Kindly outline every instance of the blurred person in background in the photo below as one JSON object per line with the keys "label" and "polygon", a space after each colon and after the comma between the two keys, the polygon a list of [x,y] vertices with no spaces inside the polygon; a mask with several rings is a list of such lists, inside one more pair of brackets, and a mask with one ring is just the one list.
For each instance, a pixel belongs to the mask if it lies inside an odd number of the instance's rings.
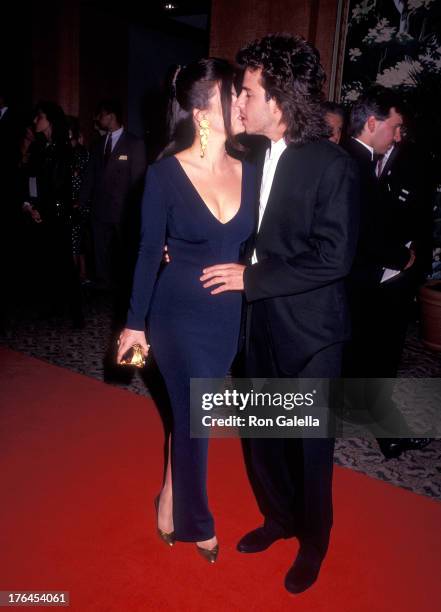
{"label": "blurred person in background", "polygon": [[323,102],[323,107],[325,114],[325,120],[329,127],[331,128],[332,132],[329,138],[330,141],[339,144],[342,138],[345,122],[345,112],[343,106],[334,102]]}
{"label": "blurred person in background", "polygon": [[404,115],[402,99],[392,90],[377,86],[363,94],[351,109],[349,130],[352,137],[344,146],[358,164],[361,180],[361,214],[360,233],[355,260],[347,283],[352,323],[352,337],[345,350],[344,377],[374,380],[362,388],[365,405],[359,396],[353,407],[366,406],[379,432],[377,439],[381,451],[386,459],[397,458],[403,451],[424,448],[430,439],[411,437],[411,430],[392,398],[394,377],[396,377],[412,306],[425,264],[422,247],[431,233],[426,231],[424,204],[421,200],[422,190],[417,186],[420,181],[421,168],[414,157],[413,169],[406,162],[402,168],[407,176],[403,176],[398,164],[393,172],[393,158],[401,152]]}
{"label": "blurred person in background", "polygon": [[88,166],[80,188],[79,203],[82,208],[91,208],[91,222],[93,235],[96,287],[105,291],[118,290],[121,301],[118,308],[122,311],[127,309],[128,280],[132,274],[137,244],[137,238],[139,227],[139,213],[143,182],[146,166],[145,146],[143,141],[127,131],[123,124],[123,111],[119,101],[110,99],[101,101],[97,109],[95,118],[96,126],[105,132],[91,151]]}
{"label": "blurred person in background", "polygon": [[29,160],[25,166],[22,178],[22,209],[29,221],[30,236],[32,240],[29,264],[30,279],[34,279],[37,284],[33,289],[40,302],[41,315],[63,314],[67,308],[75,326],[81,326],[83,322],[80,287],[72,258],[71,238],[72,192],[71,173],[72,149],[69,143],[67,124],[65,114],[59,105],[50,101],[42,101],[35,107],[33,120],[36,137],[29,150]]}
{"label": "blurred person in background", "polygon": [[85,245],[88,221],[90,213],[90,209],[86,206],[81,207],[79,203],[80,191],[81,186],[89,160],[89,153],[83,142],[83,138],[80,131],[79,121],[77,117],[68,116],[68,132],[70,143],[72,147],[71,171],[72,213],[72,251],[74,262],[78,272],[80,280],[83,284],[87,282]]}

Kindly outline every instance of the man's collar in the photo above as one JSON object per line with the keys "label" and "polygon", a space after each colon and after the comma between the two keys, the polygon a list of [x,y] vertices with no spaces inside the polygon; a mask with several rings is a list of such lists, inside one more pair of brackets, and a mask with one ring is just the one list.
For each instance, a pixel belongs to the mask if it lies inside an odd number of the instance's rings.
{"label": "man's collar", "polygon": [[369,145],[365,143],[361,140],[357,138],[353,137],[353,139],[362,145],[370,152],[371,156],[371,160],[375,159],[374,158],[374,148]]}
{"label": "man's collar", "polygon": [[114,131],[109,133],[112,137],[113,139],[119,137],[122,133],[124,129],[124,126],[121,126],[121,127]]}
{"label": "man's collar", "polygon": [[383,167],[387,162],[390,156],[394,150],[396,145],[395,146],[395,142],[386,152],[384,155],[383,160]]}
{"label": "man's collar", "polygon": [[282,136],[278,141],[275,142],[271,140],[271,142],[268,155],[268,159],[272,159],[275,157],[280,157],[280,156],[287,147],[287,145],[285,140]]}

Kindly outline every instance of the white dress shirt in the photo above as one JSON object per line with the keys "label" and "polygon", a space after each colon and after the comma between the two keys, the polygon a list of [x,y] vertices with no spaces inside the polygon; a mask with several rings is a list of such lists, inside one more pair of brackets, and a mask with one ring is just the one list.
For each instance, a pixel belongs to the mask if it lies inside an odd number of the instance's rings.
{"label": "white dress shirt", "polygon": [[[274,177],[279,159],[287,147],[285,140],[282,138],[276,142],[271,141],[271,145],[266,152],[262,176],[259,201],[259,206],[258,231],[259,231],[262,220],[268,201],[271,190]],[[252,265],[258,262],[255,250],[252,257]]]}
{"label": "white dress shirt", "polygon": [[378,161],[376,167],[376,173],[377,177],[380,177],[389,158],[396,144],[392,144],[392,145],[386,152]]}

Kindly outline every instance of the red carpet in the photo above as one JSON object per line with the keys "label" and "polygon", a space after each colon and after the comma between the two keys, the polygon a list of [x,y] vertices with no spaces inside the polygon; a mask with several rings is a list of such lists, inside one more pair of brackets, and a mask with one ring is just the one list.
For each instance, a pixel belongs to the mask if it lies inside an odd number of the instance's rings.
{"label": "red carpet", "polygon": [[441,504],[346,469],[335,469],[335,524],[331,549],[316,587],[298,597],[288,595],[283,588],[283,577],[298,547],[293,541],[279,542],[265,553],[247,557],[234,551],[236,539],[260,521],[245,475],[238,440],[213,440],[210,457],[210,496],[221,544],[220,561],[212,567],[202,560],[191,545],[179,543],[170,550],[155,535],[153,499],[160,485],[162,429],[152,402],[128,392],[8,350],[0,349],[1,370],[0,415],[0,525],[0,590],[70,591],[71,610],[82,612],[169,610],[195,611],[280,610],[346,612],[409,612],[436,610],[441,597]]}

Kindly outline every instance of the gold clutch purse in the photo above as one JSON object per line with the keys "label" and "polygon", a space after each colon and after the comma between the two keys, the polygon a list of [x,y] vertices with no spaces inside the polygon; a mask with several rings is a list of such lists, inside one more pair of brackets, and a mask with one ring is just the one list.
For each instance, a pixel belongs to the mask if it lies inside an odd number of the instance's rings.
{"label": "gold clutch purse", "polygon": [[146,359],[142,351],[142,348],[140,344],[134,344],[127,352],[124,356],[120,363],[121,365],[125,365],[134,366],[140,368],[145,367]]}

